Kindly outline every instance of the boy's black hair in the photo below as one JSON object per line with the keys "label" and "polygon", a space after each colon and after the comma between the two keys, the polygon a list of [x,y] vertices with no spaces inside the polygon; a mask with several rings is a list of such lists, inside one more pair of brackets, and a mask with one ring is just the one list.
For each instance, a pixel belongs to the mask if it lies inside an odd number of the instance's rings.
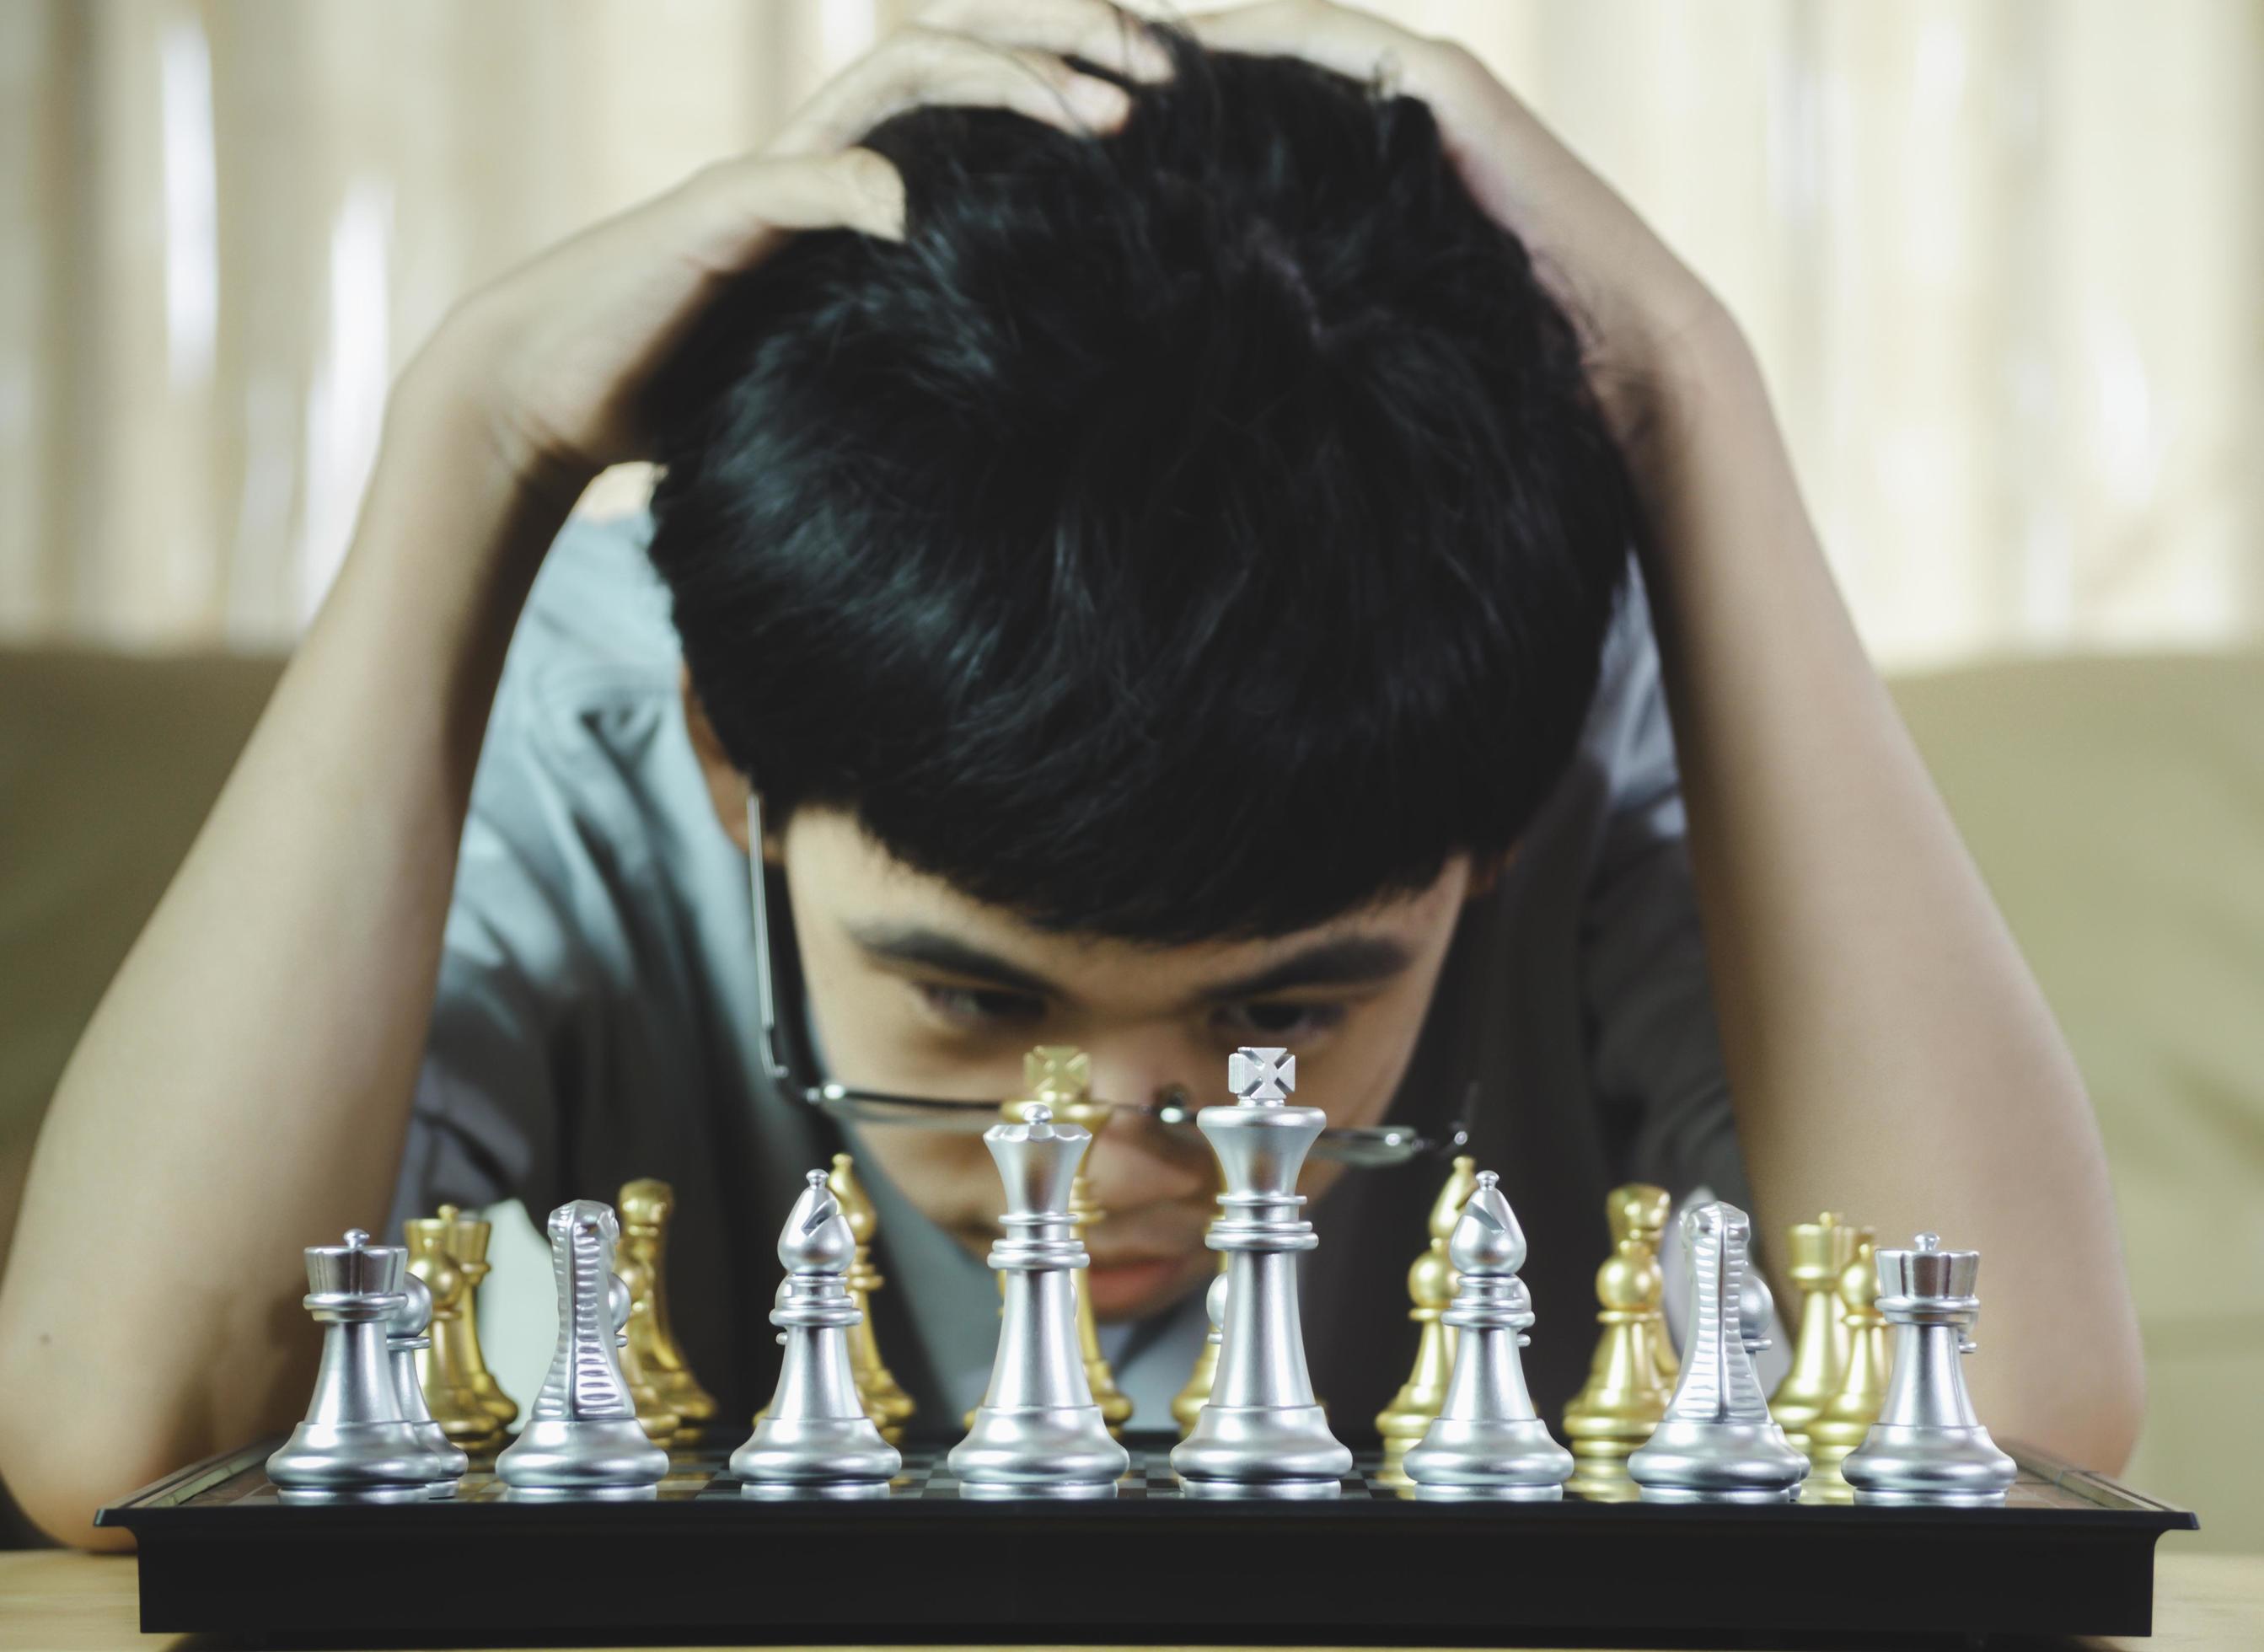
{"label": "boy's black hair", "polygon": [[1135,112],[1115,134],[1081,138],[1003,111],[917,107],[867,135],[907,183],[908,236],[900,245],[841,231],[803,235],[734,286],[663,373],[652,409],[664,458],[651,554],[669,585],[693,686],[731,758],[756,778],[774,828],[802,804],[844,807],[897,859],[1044,927],[1160,944],[1283,934],[1433,880],[1455,850],[1489,857],[1517,839],[1569,761],[1597,679],[1601,642],[1641,519],[1626,467],[1588,389],[1574,325],[1537,284],[1525,247],[1474,203],[1451,169],[1429,108],[1294,60],[1215,54],[1166,33],[1179,70],[1170,83],[1134,87]]}

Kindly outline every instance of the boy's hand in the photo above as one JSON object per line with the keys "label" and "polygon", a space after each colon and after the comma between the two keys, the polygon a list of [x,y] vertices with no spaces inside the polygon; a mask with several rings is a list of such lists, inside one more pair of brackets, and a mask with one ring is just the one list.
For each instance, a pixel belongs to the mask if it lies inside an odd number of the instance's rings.
{"label": "boy's hand", "polygon": [[471,412],[516,482],[571,496],[599,469],[643,453],[635,411],[645,382],[722,283],[758,264],[795,230],[838,228],[901,240],[904,206],[901,178],[880,155],[845,145],[889,116],[919,104],[1005,107],[1072,131],[1113,130],[1129,112],[1125,93],[1109,82],[1070,68],[1068,53],[1139,80],[1167,74],[1170,62],[1143,28],[1099,0],[966,0],[936,6],[887,39],[822,89],[761,154],[712,164],[671,192],[579,234],[468,298],[447,317],[403,378],[401,396],[415,418],[443,407]]}
{"label": "boy's hand", "polygon": [[1362,81],[1375,79],[1431,106],[1450,158],[1476,201],[1529,247],[1542,283],[1571,311],[1588,343],[1591,379],[1615,430],[1626,441],[1646,409],[1645,387],[1676,352],[1731,325],[1718,301],[1613,189],[1584,164],[1468,50],[1457,43],[1421,36],[1368,13],[1324,0],[1272,0],[1192,18],[1188,26],[1207,46],[1226,51],[1296,56]]}

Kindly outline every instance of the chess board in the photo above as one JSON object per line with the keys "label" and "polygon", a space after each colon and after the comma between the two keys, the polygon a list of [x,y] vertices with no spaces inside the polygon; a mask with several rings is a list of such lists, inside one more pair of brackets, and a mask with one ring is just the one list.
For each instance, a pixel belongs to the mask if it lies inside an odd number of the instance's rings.
{"label": "chess board", "polygon": [[2151,1629],[2153,1547],[2161,1532],[2195,1527],[2195,1516],[2016,1446],[2021,1475],[2002,1507],[1979,1510],[1854,1507],[1811,1485],[1801,1503],[1774,1507],[1663,1505],[1574,1495],[1549,1503],[1435,1502],[1379,1482],[1368,1455],[1332,1499],[1189,1496],[1170,1472],[1167,1436],[1134,1436],[1134,1467],[1107,1498],[994,1500],[961,1495],[938,1446],[908,1446],[905,1472],[876,1497],[746,1496],[723,1466],[733,1439],[679,1451],[657,1491],[638,1501],[518,1502],[478,1460],[454,1499],[406,1505],[286,1506],[263,1472],[272,1440],[190,1467],[100,1512],[97,1522],[136,1534],[143,1630],[268,1633],[349,1641],[635,1633],[764,1640],[1506,1643],[1527,1634],[2145,1634]]}

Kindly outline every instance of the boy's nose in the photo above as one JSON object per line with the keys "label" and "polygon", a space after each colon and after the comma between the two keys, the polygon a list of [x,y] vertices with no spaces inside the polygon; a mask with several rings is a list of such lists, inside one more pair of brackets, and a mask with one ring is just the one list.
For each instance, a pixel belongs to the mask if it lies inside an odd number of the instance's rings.
{"label": "boy's nose", "polygon": [[[1110,1112],[1088,1152],[1087,1172],[1095,1199],[1108,1211],[1128,1213],[1146,1206],[1209,1197],[1215,1185],[1215,1165],[1207,1143],[1189,1127],[1168,1127],[1149,1113],[1127,1108]],[[1182,1098],[1187,1092],[1182,1081],[1120,1069],[1094,1074],[1095,1097],[1151,1103],[1177,1090]]]}

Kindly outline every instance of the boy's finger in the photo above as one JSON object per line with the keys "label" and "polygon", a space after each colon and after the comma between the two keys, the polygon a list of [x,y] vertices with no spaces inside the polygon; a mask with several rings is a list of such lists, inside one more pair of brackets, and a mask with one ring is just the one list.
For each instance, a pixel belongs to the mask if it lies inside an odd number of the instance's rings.
{"label": "boy's finger", "polygon": [[1135,81],[1151,82],[1168,79],[1173,71],[1172,59],[1145,21],[1107,0],[937,0],[919,15],[920,24],[1006,46],[1033,48],[1078,58]]}
{"label": "boy's finger", "polygon": [[1073,132],[1114,129],[1129,112],[1129,99],[1122,90],[1105,79],[1079,73],[1052,52],[1005,46],[916,26],[900,32],[821,90],[768,148],[767,154],[789,156],[839,150],[898,112],[920,105],[1005,108]]}

